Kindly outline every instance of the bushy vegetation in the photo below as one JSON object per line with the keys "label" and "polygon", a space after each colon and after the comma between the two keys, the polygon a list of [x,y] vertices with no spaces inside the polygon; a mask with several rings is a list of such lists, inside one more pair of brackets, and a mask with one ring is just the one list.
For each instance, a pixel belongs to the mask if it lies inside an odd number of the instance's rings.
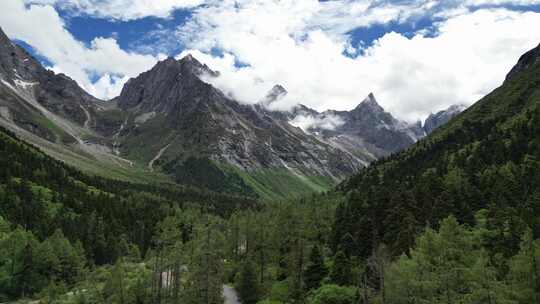
{"label": "bushy vegetation", "polygon": [[[64,250],[63,254],[74,255],[73,260],[79,261],[76,268],[92,269],[96,266],[114,264],[121,258],[133,254],[146,256],[151,248],[155,248],[155,231],[158,223],[176,210],[199,208],[209,213],[225,216],[237,208],[259,208],[254,200],[236,196],[229,196],[195,188],[172,185],[153,185],[135,184],[86,175],[47,156],[35,148],[22,142],[6,130],[0,128],[0,203],[0,215],[3,219],[2,225],[9,233],[5,238],[7,251],[1,252],[0,268],[9,270],[1,275],[7,284],[1,284],[0,294],[7,299],[36,295],[51,284],[60,284],[67,288],[81,279],[79,269],[71,275],[58,275],[53,269],[64,262],[56,255],[61,254],[58,249],[53,255],[48,253],[51,242],[58,239],[61,247],[74,249]],[[16,239],[16,244],[10,241]],[[48,258],[43,260],[43,254]]]}

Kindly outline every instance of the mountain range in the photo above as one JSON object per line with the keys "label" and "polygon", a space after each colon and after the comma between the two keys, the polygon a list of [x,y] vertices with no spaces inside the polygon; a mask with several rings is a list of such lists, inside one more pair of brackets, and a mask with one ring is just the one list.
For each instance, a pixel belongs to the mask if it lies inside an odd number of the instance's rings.
{"label": "mountain range", "polygon": [[129,80],[124,86],[119,96],[109,101],[102,101],[88,94],[70,78],[46,69],[22,48],[12,43],[6,35],[0,31],[0,124],[16,133],[54,157],[93,173],[123,179],[143,181],[151,178],[233,193],[265,198],[274,198],[324,190],[356,172],[375,160],[408,147],[463,110],[457,106],[430,116],[425,123],[410,124],[395,118],[381,107],[372,93],[352,111],[326,111],[321,113],[300,104],[289,111],[272,110],[271,104],[287,94],[287,90],[278,84],[270,91],[265,99],[255,104],[242,104],[202,79],[220,75],[190,55],[179,60],[168,58],[159,62],[151,69]]}

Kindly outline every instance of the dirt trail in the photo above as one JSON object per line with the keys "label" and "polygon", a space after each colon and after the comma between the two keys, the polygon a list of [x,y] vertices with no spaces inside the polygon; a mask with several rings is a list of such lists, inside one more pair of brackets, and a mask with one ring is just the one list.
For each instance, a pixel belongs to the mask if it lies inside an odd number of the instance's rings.
{"label": "dirt trail", "polygon": [[241,304],[241,302],[239,300],[237,293],[232,286],[227,285],[223,285],[223,296],[225,301],[223,302],[226,304]]}

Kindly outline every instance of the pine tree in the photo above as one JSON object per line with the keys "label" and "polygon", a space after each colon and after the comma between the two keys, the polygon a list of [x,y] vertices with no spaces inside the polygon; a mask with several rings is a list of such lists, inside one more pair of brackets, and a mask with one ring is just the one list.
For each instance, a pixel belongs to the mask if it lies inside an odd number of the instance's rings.
{"label": "pine tree", "polygon": [[351,263],[349,259],[342,250],[339,250],[334,257],[334,264],[331,271],[330,276],[331,280],[335,283],[342,286],[346,286],[351,284],[352,275],[351,270]]}
{"label": "pine tree", "polygon": [[114,266],[111,272],[109,280],[106,283],[104,287],[104,294],[110,299],[111,303],[115,303],[122,304],[126,303],[126,298],[124,276],[124,268],[121,259],[119,259]]}
{"label": "pine tree", "polygon": [[537,303],[540,299],[540,240],[533,240],[532,232],[528,229],[523,236],[520,252],[512,259],[510,272],[513,288],[516,292],[515,296],[519,301],[521,303]]}
{"label": "pine tree", "polygon": [[222,258],[222,235],[208,223],[201,231],[198,238],[194,238],[193,242],[195,247],[192,260],[188,267],[189,271],[187,278],[187,283],[184,290],[186,303],[199,304],[222,304],[222,275],[223,271]]}
{"label": "pine tree", "polygon": [[307,290],[317,289],[319,287],[322,280],[329,272],[324,264],[324,260],[322,256],[318,245],[316,245],[312,248],[309,259],[309,263],[305,272],[304,278],[305,282],[305,286]]}
{"label": "pine tree", "polygon": [[240,298],[244,304],[255,304],[259,299],[259,289],[257,277],[255,271],[253,264],[250,260],[247,260],[242,263],[242,267],[239,276],[236,288],[238,292]]}

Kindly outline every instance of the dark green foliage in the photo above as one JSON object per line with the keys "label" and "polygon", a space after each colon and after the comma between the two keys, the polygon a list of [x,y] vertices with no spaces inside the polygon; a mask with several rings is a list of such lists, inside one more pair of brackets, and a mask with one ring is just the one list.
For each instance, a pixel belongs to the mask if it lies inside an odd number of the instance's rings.
{"label": "dark green foliage", "polygon": [[43,242],[39,242],[32,233],[21,229],[10,230],[0,216],[0,223],[4,228],[0,235],[0,300],[4,297],[7,299],[22,296],[31,296],[46,287],[58,284],[72,284],[79,279],[83,272],[83,267],[86,263],[84,253],[71,244],[59,230]]}
{"label": "dark green foliage", "polygon": [[330,273],[330,277],[332,282],[338,285],[345,286],[350,285],[352,281],[352,265],[350,260],[342,250],[339,250],[334,257],[334,262]]}
{"label": "dark green foliage", "polygon": [[[239,207],[257,207],[256,201],[242,197],[220,194],[195,188],[172,185],[149,185],[135,184],[86,175],[45,155],[35,148],[18,140],[14,134],[0,128],[0,204],[0,216],[9,221],[13,227],[20,226],[21,241],[8,246],[13,251],[0,255],[0,269],[11,263],[20,270],[9,272],[5,290],[0,291],[9,299],[33,294],[48,286],[50,281],[60,281],[70,286],[75,283],[87,259],[90,265],[113,263],[123,255],[135,260],[151,248],[156,224],[177,208],[202,208],[216,214],[226,215]],[[16,255],[16,263],[9,260],[2,263],[3,258]]]}
{"label": "dark green foliage", "polygon": [[256,197],[258,196],[254,190],[245,183],[241,176],[231,170],[225,170],[218,166],[208,158],[200,158],[190,157],[184,161],[176,160],[165,165],[164,170],[173,174],[176,181],[180,184],[206,188],[218,192],[245,195],[245,196]]}
{"label": "dark green foliage", "polygon": [[357,298],[357,292],[356,288],[352,287],[347,287],[335,285],[323,285],[313,293],[310,297],[308,303],[313,304],[353,304],[358,303]]}
{"label": "dark green foliage", "polygon": [[236,286],[236,289],[243,304],[255,304],[259,299],[259,291],[260,293],[258,282],[253,263],[249,259],[242,264],[238,279]]}
{"label": "dark green foliage", "polygon": [[[331,244],[335,253],[339,245],[344,249],[358,243],[355,255],[366,258],[379,243],[386,243],[395,256],[406,251],[413,245],[415,236],[427,226],[436,228],[438,223],[449,215],[454,215],[460,223],[474,224],[474,214],[482,208],[488,211],[488,227],[498,232],[488,241],[490,249],[507,257],[519,251],[520,238],[526,227],[530,227],[535,237],[540,236],[540,223],[537,216],[539,210],[537,189],[540,189],[540,110],[540,64],[535,64],[516,74],[500,87],[434,133],[407,150],[378,161],[338,187],[339,192],[347,193],[347,201],[337,209],[333,236]],[[353,243],[347,235],[353,236]]]}
{"label": "dark green foliage", "polygon": [[478,223],[472,228],[463,225],[459,225],[454,217],[449,217],[441,222],[439,231],[428,229],[416,239],[416,244],[411,250],[409,255],[403,255],[390,266],[386,274],[386,294],[389,303],[404,304],[413,302],[424,303],[462,303],[466,304],[481,303],[511,303],[518,304],[537,303],[540,298],[540,286],[538,278],[538,263],[540,256],[540,242],[532,239],[531,231],[527,230],[523,235],[518,253],[504,261],[504,267],[497,266],[494,262],[497,258],[490,255],[488,250],[482,245],[492,232],[485,228],[482,211],[478,215]]}
{"label": "dark green foliage", "polygon": [[305,285],[306,289],[309,290],[316,289],[320,287],[321,281],[325,278],[328,273],[328,271],[324,263],[324,259],[321,253],[318,245],[314,245],[312,249],[309,258],[309,263],[305,271],[304,277]]}

